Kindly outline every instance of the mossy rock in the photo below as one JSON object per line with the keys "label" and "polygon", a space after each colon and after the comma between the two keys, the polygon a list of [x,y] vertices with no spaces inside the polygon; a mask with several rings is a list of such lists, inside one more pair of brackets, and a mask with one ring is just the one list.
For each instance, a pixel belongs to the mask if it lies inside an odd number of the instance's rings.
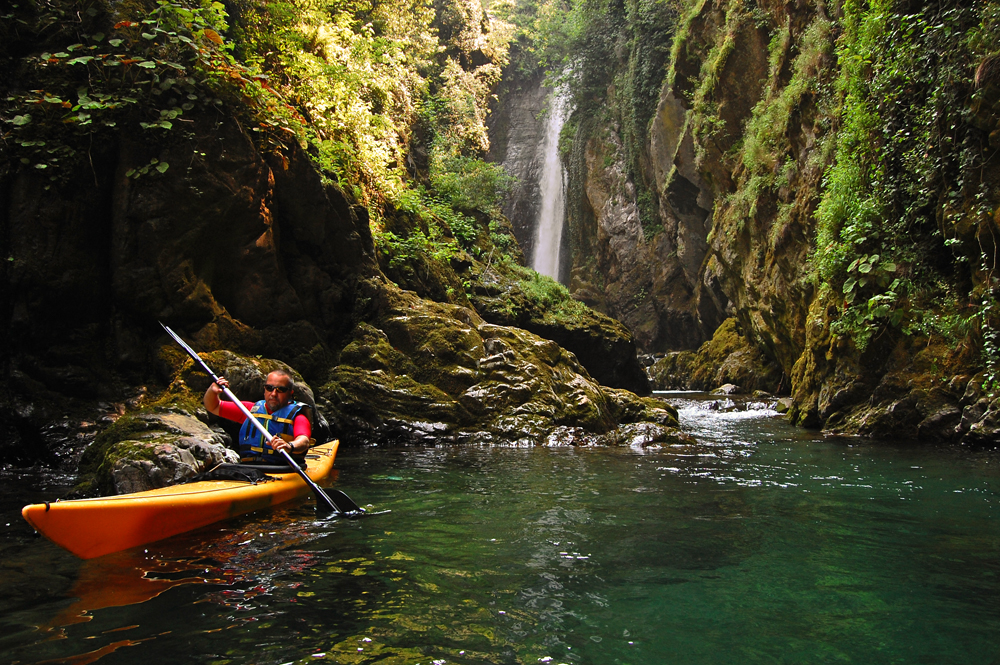
{"label": "mossy rock", "polygon": [[[593,436],[611,431],[621,422],[650,422],[667,427],[677,427],[676,412],[664,403],[621,390],[605,388],[592,378],[576,356],[552,341],[520,328],[490,324],[469,308],[423,300],[412,293],[385,286],[385,292],[371,297],[378,317],[357,325],[327,383],[318,389],[320,401],[345,440],[468,441],[498,440],[546,443],[559,427]],[[574,434],[582,442],[587,436]]]}
{"label": "mossy rock", "polygon": [[[159,359],[173,368],[169,387],[151,399],[141,408],[127,413],[99,434],[83,454],[79,465],[80,481],[73,496],[90,496],[139,491],[181,482],[223,461],[238,462],[232,443],[239,429],[238,424],[209,415],[203,407],[203,396],[211,380],[191,358],[181,357],[163,348]],[[267,374],[277,369],[288,371],[296,383],[296,399],[310,405],[315,435],[325,435],[329,427],[322,415],[316,410],[311,388],[296,371],[285,363],[272,359],[247,357],[227,351],[217,351],[200,355],[213,370],[229,379],[231,390],[242,399],[253,401],[261,398]]]}
{"label": "mossy rock", "polygon": [[697,353],[693,351],[680,351],[665,354],[662,358],[658,358],[647,370],[652,390],[686,390],[691,389],[690,385],[694,366],[698,359]]}
{"label": "mossy rock", "polygon": [[650,370],[654,386],[658,389],[676,388],[708,391],[727,384],[734,384],[746,391],[762,390],[772,393],[777,392],[782,384],[783,373],[776,363],[768,361],[758,348],[745,338],[736,319],[730,318],[724,321],[715,332],[712,339],[706,342],[695,352],[681,352],[669,354],[655,363]]}
{"label": "mossy rock", "polygon": [[[83,454],[80,465],[80,481],[73,495],[106,495],[144,490],[179,482],[223,461],[239,461],[236,453],[229,449],[230,440],[224,433],[212,429],[190,414],[147,409],[140,412],[125,415],[99,434]],[[123,476],[123,469],[143,469],[144,480],[136,472]]]}

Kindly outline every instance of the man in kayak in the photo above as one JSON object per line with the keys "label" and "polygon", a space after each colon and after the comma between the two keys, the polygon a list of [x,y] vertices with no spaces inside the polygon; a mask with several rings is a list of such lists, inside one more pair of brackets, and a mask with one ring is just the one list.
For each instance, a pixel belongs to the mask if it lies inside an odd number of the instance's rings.
{"label": "man in kayak", "polygon": [[210,413],[242,424],[239,435],[239,451],[243,463],[264,463],[283,464],[285,459],[278,452],[285,449],[296,461],[303,459],[311,444],[311,423],[305,412],[308,407],[304,404],[294,401],[294,384],[290,375],[280,368],[268,374],[264,388],[264,399],[254,403],[242,402],[273,436],[266,442],[259,430],[251,425],[242,411],[234,403],[219,400],[223,387],[228,387],[228,381],[224,378],[210,385],[204,396],[204,406]]}

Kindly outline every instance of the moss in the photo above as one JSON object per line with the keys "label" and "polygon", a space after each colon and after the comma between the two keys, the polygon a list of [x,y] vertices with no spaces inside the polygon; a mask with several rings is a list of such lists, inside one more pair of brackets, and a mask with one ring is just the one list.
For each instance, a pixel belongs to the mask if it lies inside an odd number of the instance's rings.
{"label": "moss", "polygon": [[367,323],[361,322],[356,328],[354,338],[341,352],[341,363],[368,370],[399,371],[403,373],[412,373],[417,369],[406,355],[394,348],[389,342],[388,338],[384,332]]}
{"label": "moss", "polygon": [[97,435],[94,441],[84,452],[79,465],[80,481],[71,493],[72,497],[107,495],[115,494],[114,482],[111,474],[116,462],[121,459],[155,459],[153,448],[166,430],[156,422],[144,420],[137,414],[128,414],[120,417],[117,421]]}
{"label": "moss", "polygon": [[189,389],[185,384],[178,388],[172,386],[172,390],[165,391],[156,399],[143,408],[143,412],[172,411],[193,414],[203,407],[202,396]]}
{"label": "moss", "polygon": [[689,360],[690,377],[687,383],[691,389],[710,390],[727,383],[733,383],[747,390],[764,390],[770,392],[778,392],[782,386],[783,374],[777,363],[768,361],[755,345],[744,336],[738,322],[734,317],[724,321],[715,332],[712,339],[702,345],[693,359]]}

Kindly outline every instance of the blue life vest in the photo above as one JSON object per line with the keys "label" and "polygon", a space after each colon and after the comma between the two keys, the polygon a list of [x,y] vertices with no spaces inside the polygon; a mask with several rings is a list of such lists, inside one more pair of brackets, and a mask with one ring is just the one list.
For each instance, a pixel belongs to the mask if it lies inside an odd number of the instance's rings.
{"label": "blue life vest", "polygon": [[[239,449],[241,457],[241,462],[259,462],[263,461],[280,464],[286,460],[269,446],[269,439],[265,440],[259,430],[248,419],[242,424],[239,435]],[[268,415],[264,400],[260,400],[249,410],[272,436],[282,434],[293,435],[293,420],[307,405],[293,401],[273,413]],[[300,460],[305,458],[305,450],[292,455],[293,459]]]}

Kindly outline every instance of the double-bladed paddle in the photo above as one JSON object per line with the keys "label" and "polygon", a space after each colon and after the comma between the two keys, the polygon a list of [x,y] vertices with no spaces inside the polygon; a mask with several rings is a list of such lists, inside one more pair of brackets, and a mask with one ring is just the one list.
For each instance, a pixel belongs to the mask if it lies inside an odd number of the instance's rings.
{"label": "double-bladed paddle", "polygon": [[[318,504],[328,508],[338,514],[351,518],[360,517],[366,512],[361,508],[343,492],[338,490],[330,490],[326,492],[321,488],[305,473],[285,450],[280,450],[280,454],[284,456],[287,463],[304,481],[311,488],[317,499]],[[228,387],[220,385],[224,393],[244,414],[263,436],[267,441],[274,437],[234,394]],[[220,379],[196,352],[175,333],[168,327],[161,322],[162,327],[217,384]],[[337,497],[339,504],[330,496],[331,494]]]}

